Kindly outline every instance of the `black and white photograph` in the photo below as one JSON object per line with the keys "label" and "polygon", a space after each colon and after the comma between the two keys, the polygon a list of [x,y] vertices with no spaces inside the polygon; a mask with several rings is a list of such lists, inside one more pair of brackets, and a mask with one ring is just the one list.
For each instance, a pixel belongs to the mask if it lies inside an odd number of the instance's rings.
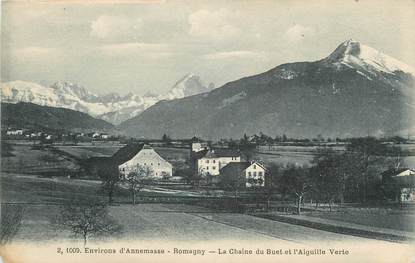
{"label": "black and white photograph", "polygon": [[333,0],[237,0],[233,1],[181,0],[1,0],[1,74],[0,263],[97,262],[415,262],[415,1]]}

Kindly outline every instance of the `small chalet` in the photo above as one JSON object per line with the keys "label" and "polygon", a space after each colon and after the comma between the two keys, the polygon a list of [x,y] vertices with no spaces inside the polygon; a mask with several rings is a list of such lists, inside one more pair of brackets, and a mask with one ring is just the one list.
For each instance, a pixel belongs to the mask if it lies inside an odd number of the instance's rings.
{"label": "small chalet", "polygon": [[382,178],[382,182],[384,186],[396,188],[398,197],[400,202],[415,202],[415,170],[407,168],[399,168],[397,169],[390,169],[386,171],[381,174]]}
{"label": "small chalet", "polygon": [[239,177],[240,179],[245,181],[245,187],[249,188],[250,187],[265,187],[265,179],[266,169],[263,165],[259,163],[254,161],[255,162],[232,162],[223,167],[220,171],[220,177],[226,177],[224,176],[235,177]]}
{"label": "small chalet", "polygon": [[226,149],[206,149],[196,153],[199,155],[197,159],[197,170],[200,175],[204,175],[209,174],[214,176],[219,175],[221,169],[231,162],[240,162],[241,158],[240,153]]}
{"label": "small chalet", "polygon": [[141,145],[134,144],[123,148],[112,157],[118,164],[119,169],[122,174],[126,175],[129,173],[134,171],[139,165],[150,168],[153,172],[153,177],[159,178],[163,178],[172,176],[172,165],[164,159],[151,147],[147,145]]}

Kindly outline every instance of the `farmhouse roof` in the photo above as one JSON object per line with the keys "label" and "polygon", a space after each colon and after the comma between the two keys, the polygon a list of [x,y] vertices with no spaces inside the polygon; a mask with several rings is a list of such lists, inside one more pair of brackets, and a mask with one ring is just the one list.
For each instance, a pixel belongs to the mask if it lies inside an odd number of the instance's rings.
{"label": "farmhouse roof", "polygon": [[205,141],[201,139],[195,136],[193,137],[188,141],[193,142],[203,142]]}
{"label": "farmhouse roof", "polygon": [[111,158],[119,165],[120,165],[128,161],[134,157],[136,155],[145,147],[144,144],[133,143],[125,146],[120,149],[114,154],[113,154]]}
{"label": "farmhouse roof", "polygon": [[396,168],[392,168],[390,169],[389,169],[381,173],[382,178],[390,177],[392,176],[396,176],[408,170],[414,171],[412,169],[408,168],[402,168],[394,169]]}
{"label": "farmhouse roof", "polygon": [[223,167],[220,171],[221,173],[223,172],[228,173],[240,173],[244,171],[246,169],[253,164],[255,164],[258,166],[259,166],[265,170],[267,169],[261,164],[255,161],[251,161],[253,162],[232,162]]}
{"label": "farmhouse roof", "polygon": [[232,162],[224,166],[220,171],[221,173],[238,174],[240,174],[252,164],[251,162]]}

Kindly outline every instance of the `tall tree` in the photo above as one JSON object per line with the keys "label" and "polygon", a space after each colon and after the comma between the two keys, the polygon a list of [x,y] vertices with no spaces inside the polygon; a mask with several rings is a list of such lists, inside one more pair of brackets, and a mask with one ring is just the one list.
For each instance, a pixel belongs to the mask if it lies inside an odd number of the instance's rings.
{"label": "tall tree", "polygon": [[358,160],[355,164],[360,169],[360,173],[362,177],[362,199],[363,203],[367,202],[368,195],[369,175],[370,169],[384,160],[387,153],[387,147],[379,140],[373,137],[365,137],[361,138],[353,138],[347,146],[347,151],[353,153],[355,158]]}
{"label": "tall tree", "polygon": [[280,183],[281,181],[282,172],[282,168],[279,164],[274,164],[270,166],[266,175],[265,185],[264,189],[265,197],[267,203],[267,207],[266,208],[268,212],[270,208],[270,203],[272,198],[276,193],[280,192],[284,191],[283,190]]}
{"label": "tall tree", "polygon": [[105,167],[101,167],[100,172],[99,170],[99,175],[102,181],[101,187],[101,191],[102,190],[108,194],[108,201],[109,203],[113,203],[113,196],[120,183],[121,180],[119,170],[117,165],[110,163],[105,165]]}
{"label": "tall tree", "polygon": [[311,174],[313,179],[314,191],[314,195],[317,199],[316,206],[317,207],[319,201],[323,201],[328,202],[330,209],[333,202],[338,199],[342,202],[344,198],[345,184],[346,179],[349,175],[345,165],[347,162],[343,153],[339,153],[328,147],[319,147],[312,161],[314,165],[311,170]]}

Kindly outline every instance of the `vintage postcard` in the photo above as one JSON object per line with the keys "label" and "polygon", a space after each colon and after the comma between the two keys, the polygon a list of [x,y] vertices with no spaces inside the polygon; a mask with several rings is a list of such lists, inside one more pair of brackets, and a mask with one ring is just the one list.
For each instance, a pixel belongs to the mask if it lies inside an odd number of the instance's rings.
{"label": "vintage postcard", "polygon": [[357,0],[238,0],[232,1],[180,0],[6,0],[1,2],[1,201],[0,262],[10,263],[85,262],[415,262],[415,2],[410,0],[394,1]]}

